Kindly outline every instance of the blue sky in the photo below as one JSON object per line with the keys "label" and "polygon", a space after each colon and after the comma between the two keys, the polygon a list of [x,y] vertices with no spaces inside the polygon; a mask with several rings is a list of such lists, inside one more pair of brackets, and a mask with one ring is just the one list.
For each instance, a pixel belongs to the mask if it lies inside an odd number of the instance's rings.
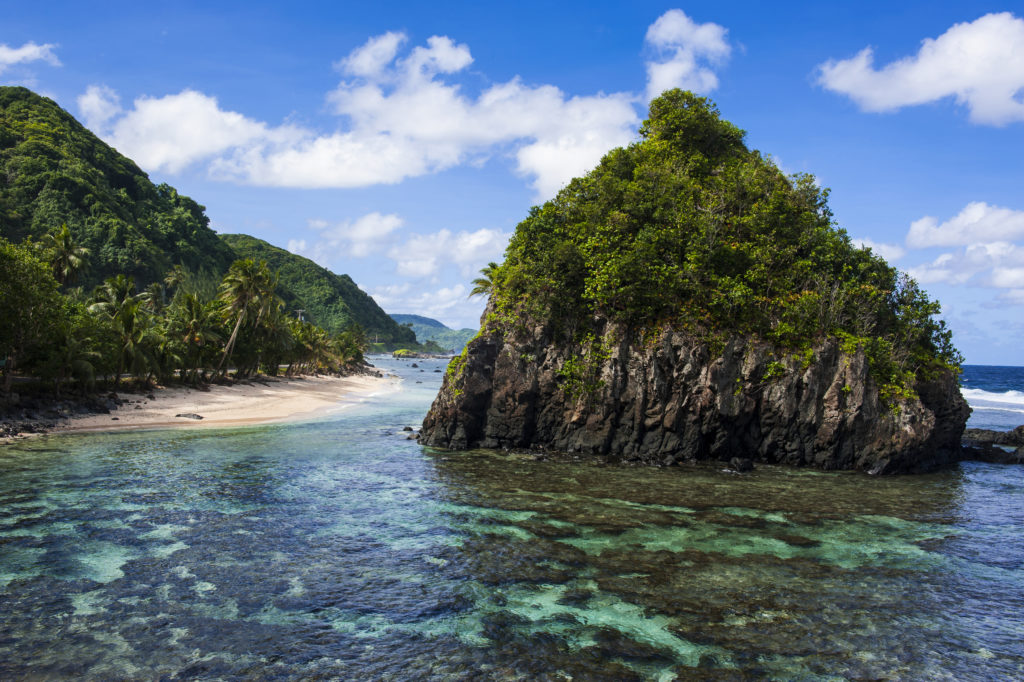
{"label": "blue sky", "polygon": [[23,84],[51,97],[160,181],[166,181],[204,204],[217,231],[250,233],[349,274],[388,311],[427,314],[453,326],[475,326],[484,302],[467,299],[469,282],[482,265],[501,258],[505,241],[530,206],[551,197],[568,178],[585,171],[609,148],[632,141],[652,91],[678,84],[714,98],[724,116],[748,131],[748,144],[772,156],[785,172],[811,172],[832,189],[831,204],[838,224],[917,277],[942,306],[969,363],[1024,365],[1024,160],[1024,6],[992,3],[726,3],[519,3],[510,8],[488,3],[170,3],[157,10],[145,3],[0,3],[0,84]]}

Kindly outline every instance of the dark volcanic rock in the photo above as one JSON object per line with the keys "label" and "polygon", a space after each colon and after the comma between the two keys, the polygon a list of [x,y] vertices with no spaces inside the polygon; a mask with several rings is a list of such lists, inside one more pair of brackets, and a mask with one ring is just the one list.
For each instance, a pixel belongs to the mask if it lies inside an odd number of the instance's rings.
{"label": "dark volcanic rock", "polygon": [[755,467],[753,461],[749,458],[733,457],[729,463],[729,467],[733,470],[740,473],[752,471]]}
{"label": "dark volcanic rock", "polygon": [[969,441],[979,443],[990,443],[999,445],[1014,446],[1020,447],[1024,445],[1024,424],[1009,431],[999,431],[984,429],[969,428],[964,431],[963,438],[965,443]]}
{"label": "dark volcanic rock", "polygon": [[465,359],[445,376],[443,386],[423,424],[420,443],[448,449],[489,448],[542,448],[561,452],[599,455],[618,461],[666,466],[690,459],[729,461],[735,457],[770,463],[883,473],[929,471],[960,460],[960,438],[970,412],[952,372],[916,386],[919,399],[902,401],[894,411],[881,400],[863,352],[844,353],[834,338],[814,348],[814,359],[805,366],[800,358],[776,354],[771,347],[734,337],[714,356],[707,344],[677,332],[663,331],[657,338],[642,345],[629,343],[621,329],[607,323],[602,331],[609,354],[596,365],[590,392],[574,396],[564,389],[563,369],[575,350],[555,343],[547,326],[519,330],[513,335],[483,333],[469,344]]}
{"label": "dark volcanic rock", "polygon": [[962,450],[962,459],[966,460],[1000,464],[1024,464],[1024,446],[1020,447],[1013,451],[1000,447],[990,442],[979,441],[967,438],[965,434]]}

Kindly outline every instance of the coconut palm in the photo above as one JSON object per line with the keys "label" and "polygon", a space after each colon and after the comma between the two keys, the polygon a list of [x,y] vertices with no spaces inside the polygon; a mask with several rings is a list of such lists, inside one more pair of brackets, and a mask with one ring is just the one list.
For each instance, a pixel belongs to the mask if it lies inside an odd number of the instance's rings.
{"label": "coconut palm", "polygon": [[44,235],[40,243],[40,248],[44,252],[46,260],[53,270],[55,278],[63,287],[72,282],[85,267],[90,250],[77,244],[66,223],[62,223],[60,227],[53,230]]}
{"label": "coconut palm", "polygon": [[168,312],[168,320],[169,334],[183,347],[183,379],[196,383],[205,350],[212,344],[222,341],[221,328],[221,311],[214,302],[204,302],[201,297],[193,293],[188,293],[177,297]]}
{"label": "coconut palm", "polygon": [[119,384],[124,371],[127,367],[134,376],[139,376],[151,363],[152,348],[155,340],[152,319],[141,296],[135,295],[135,284],[133,279],[122,274],[106,280],[94,293],[94,302],[89,308],[90,312],[104,315],[111,321],[119,342],[118,363],[115,384]]}
{"label": "coconut palm", "polygon": [[222,374],[226,373],[226,364],[234,349],[241,328],[247,316],[252,317],[254,325],[258,325],[264,316],[284,304],[275,292],[278,280],[277,274],[271,271],[265,260],[257,262],[251,259],[243,259],[234,262],[222,281],[219,299],[225,304],[228,315],[235,317],[235,325],[223,353],[218,369]]}
{"label": "coconut palm", "polygon": [[494,262],[490,262],[489,264],[480,270],[481,276],[472,281],[473,287],[469,294],[469,297],[478,296],[487,296],[492,293],[500,268],[498,264]]}

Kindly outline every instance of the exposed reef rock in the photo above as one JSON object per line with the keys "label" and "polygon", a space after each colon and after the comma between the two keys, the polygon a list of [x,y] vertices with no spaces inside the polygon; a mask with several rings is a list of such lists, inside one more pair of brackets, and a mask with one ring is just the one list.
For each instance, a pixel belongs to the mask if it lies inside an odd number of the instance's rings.
{"label": "exposed reef rock", "polygon": [[707,344],[668,330],[642,348],[624,341],[607,344],[607,339],[626,338],[612,323],[605,326],[606,351],[591,361],[590,385],[581,392],[568,388],[565,369],[575,351],[553,344],[550,330],[543,326],[512,336],[492,331],[472,341],[463,360],[457,358],[424,422],[420,442],[440,448],[527,448],[605,456],[617,461],[653,465],[670,465],[688,460],[729,460],[738,457],[769,463],[882,473],[923,472],[960,460],[960,441],[970,409],[962,397],[953,371],[915,386],[919,398],[899,401],[894,409],[881,399],[863,352],[844,353],[836,339],[818,345],[811,356],[779,355],[766,345],[750,344],[736,336],[714,355]]}

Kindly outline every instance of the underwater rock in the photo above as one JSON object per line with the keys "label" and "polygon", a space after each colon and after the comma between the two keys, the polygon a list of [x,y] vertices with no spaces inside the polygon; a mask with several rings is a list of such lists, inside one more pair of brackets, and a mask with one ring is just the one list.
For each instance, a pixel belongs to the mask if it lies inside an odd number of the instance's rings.
{"label": "underwater rock", "polygon": [[760,462],[883,474],[930,471],[961,460],[960,440],[970,411],[952,371],[941,372],[928,381],[916,381],[916,397],[885,402],[862,349],[847,354],[837,339],[828,339],[811,348],[813,356],[780,353],[776,348],[738,336],[728,339],[720,351],[684,333],[664,329],[646,344],[631,343],[629,331],[605,321],[598,329],[607,353],[593,362],[589,384],[575,393],[567,386],[565,369],[579,351],[557,342],[551,324],[483,333],[469,343],[465,356],[447,374],[421,429],[421,444],[455,450],[478,448],[544,449],[555,452],[600,455],[615,461],[652,465],[671,465],[694,459],[727,462],[737,457]]}
{"label": "underwater rock", "polygon": [[740,473],[748,472],[754,470],[754,462],[749,458],[734,457],[730,460],[729,465],[730,469]]}

